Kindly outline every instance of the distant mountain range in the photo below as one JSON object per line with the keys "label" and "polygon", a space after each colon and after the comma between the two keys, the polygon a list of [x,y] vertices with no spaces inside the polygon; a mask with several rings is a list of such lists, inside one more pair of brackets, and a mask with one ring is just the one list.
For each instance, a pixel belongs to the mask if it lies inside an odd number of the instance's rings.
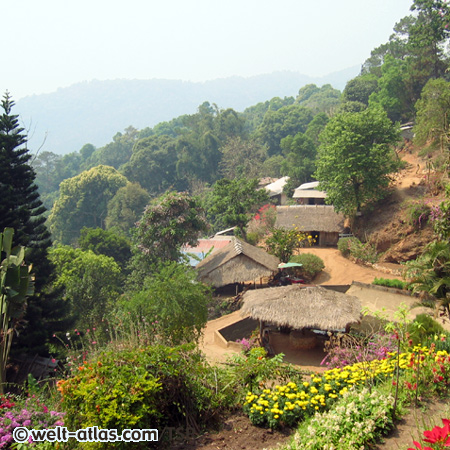
{"label": "distant mountain range", "polygon": [[49,94],[36,95],[25,97],[17,101],[13,113],[19,114],[29,137],[29,149],[33,153],[39,149],[61,154],[77,151],[86,143],[90,143],[99,148],[112,141],[113,136],[131,125],[138,129],[152,127],[161,122],[168,121],[181,115],[195,113],[199,105],[206,101],[217,104],[221,109],[232,108],[240,112],[248,107],[275,97],[296,96],[300,88],[307,84],[313,83],[319,86],[330,83],[335,89],[343,90],[347,81],[358,75],[360,67],[354,67],[322,77],[311,77],[294,72],[278,72],[246,78],[240,77],[233,77],[203,82],[191,82],[159,79],[143,80],[116,80],[81,82]]}

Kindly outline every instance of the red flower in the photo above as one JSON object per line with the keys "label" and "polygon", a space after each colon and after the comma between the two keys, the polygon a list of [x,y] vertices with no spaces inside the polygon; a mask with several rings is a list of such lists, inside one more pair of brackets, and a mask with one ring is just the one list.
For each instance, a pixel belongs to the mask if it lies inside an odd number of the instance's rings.
{"label": "red flower", "polygon": [[450,447],[450,421],[446,419],[442,419],[444,426],[442,427],[436,426],[431,430],[427,430],[423,433],[425,437],[424,442],[443,444],[445,446]]}
{"label": "red flower", "polygon": [[418,450],[416,449],[423,450],[434,450],[430,447],[422,447],[420,443],[416,441],[413,441],[414,444],[417,448],[418,449],[408,448],[408,450]]}

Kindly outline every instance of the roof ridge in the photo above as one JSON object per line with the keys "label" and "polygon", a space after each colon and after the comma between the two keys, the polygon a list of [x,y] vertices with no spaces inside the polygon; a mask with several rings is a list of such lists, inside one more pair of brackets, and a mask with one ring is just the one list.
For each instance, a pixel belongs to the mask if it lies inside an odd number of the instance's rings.
{"label": "roof ridge", "polygon": [[240,254],[243,253],[243,247],[241,241],[238,239],[234,238],[234,246],[236,254]]}

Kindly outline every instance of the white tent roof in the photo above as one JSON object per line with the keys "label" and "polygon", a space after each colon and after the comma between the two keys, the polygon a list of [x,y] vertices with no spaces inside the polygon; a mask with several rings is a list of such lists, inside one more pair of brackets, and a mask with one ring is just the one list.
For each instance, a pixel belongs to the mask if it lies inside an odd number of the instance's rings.
{"label": "white tent roof", "polygon": [[266,186],[265,187],[269,194],[269,196],[273,196],[281,194],[285,185],[289,179],[289,177],[285,176]]}

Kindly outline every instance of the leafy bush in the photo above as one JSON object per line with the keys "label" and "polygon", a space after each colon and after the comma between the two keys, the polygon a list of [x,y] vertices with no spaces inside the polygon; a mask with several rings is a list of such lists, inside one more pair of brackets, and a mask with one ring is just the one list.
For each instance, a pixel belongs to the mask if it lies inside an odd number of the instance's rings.
{"label": "leafy bush", "polygon": [[245,391],[257,389],[261,385],[266,385],[275,379],[279,382],[286,382],[289,380],[301,381],[302,377],[301,372],[288,364],[283,364],[283,354],[277,354],[272,358],[268,358],[266,350],[261,347],[254,347],[244,354],[233,355],[229,361],[228,377],[230,378],[229,384],[233,386],[235,390],[245,393]]}
{"label": "leafy bush", "polygon": [[310,244],[313,238],[306,233],[299,231],[298,229],[274,228],[270,237],[266,238],[266,244],[268,252],[278,258],[283,262],[289,262],[295,250]]}
{"label": "leafy bush", "polygon": [[408,329],[409,335],[411,340],[414,345],[421,344],[427,344],[430,338],[434,338],[434,336],[439,336],[444,335],[445,330],[442,326],[431,317],[427,314],[420,314],[408,325]]}
{"label": "leafy bush", "polygon": [[412,202],[407,205],[406,214],[408,224],[413,226],[419,229],[423,227],[427,221],[431,213],[430,206],[423,202]]}
{"label": "leafy bush", "polygon": [[[173,348],[158,346],[102,353],[97,360],[85,361],[78,369],[76,374],[68,379],[59,381],[58,386],[62,396],[62,408],[66,411],[65,424],[70,429],[78,429],[96,425],[100,428],[114,428],[121,431],[134,428],[148,428],[149,423],[155,428],[184,425],[198,429],[214,417],[221,407],[236,401],[235,394],[232,390],[222,386],[220,373],[208,366],[201,355],[195,351],[193,345],[185,345]],[[102,448],[100,442],[96,448]]]}
{"label": "leafy bush", "polygon": [[353,241],[360,241],[355,237],[348,237],[339,239],[337,246],[339,248],[338,249],[344,257],[348,257],[350,254],[350,250],[353,245],[355,245]]}
{"label": "leafy bush", "polygon": [[144,319],[150,322],[159,321],[158,337],[159,342],[170,345],[176,345],[188,341],[198,340],[207,321],[207,306],[211,299],[211,288],[197,281],[197,274],[195,270],[185,265],[174,262],[167,262],[160,267],[159,271],[146,278],[142,291],[132,293],[131,297],[123,297],[118,305],[119,311],[130,314],[140,321]]}
{"label": "leafy bush", "polygon": [[362,243],[358,238],[354,237],[350,237],[348,238],[343,238],[338,241],[338,248],[343,256],[347,257],[350,256],[356,259],[360,260],[364,262],[373,263],[377,262],[378,258],[377,252],[375,247],[369,243]]}
{"label": "leafy bush", "polygon": [[303,253],[293,256],[289,261],[302,264],[301,271],[304,277],[311,280],[319,273],[323,270],[325,266],[323,260],[319,257],[313,254],[307,253]]}
{"label": "leafy bush", "polygon": [[255,231],[248,231],[247,234],[247,242],[252,245],[255,246],[257,245],[262,236],[262,234]]}
{"label": "leafy bush", "polygon": [[383,286],[388,287],[400,289],[407,289],[408,287],[408,283],[401,280],[395,279],[375,278],[372,284],[375,285]]}

